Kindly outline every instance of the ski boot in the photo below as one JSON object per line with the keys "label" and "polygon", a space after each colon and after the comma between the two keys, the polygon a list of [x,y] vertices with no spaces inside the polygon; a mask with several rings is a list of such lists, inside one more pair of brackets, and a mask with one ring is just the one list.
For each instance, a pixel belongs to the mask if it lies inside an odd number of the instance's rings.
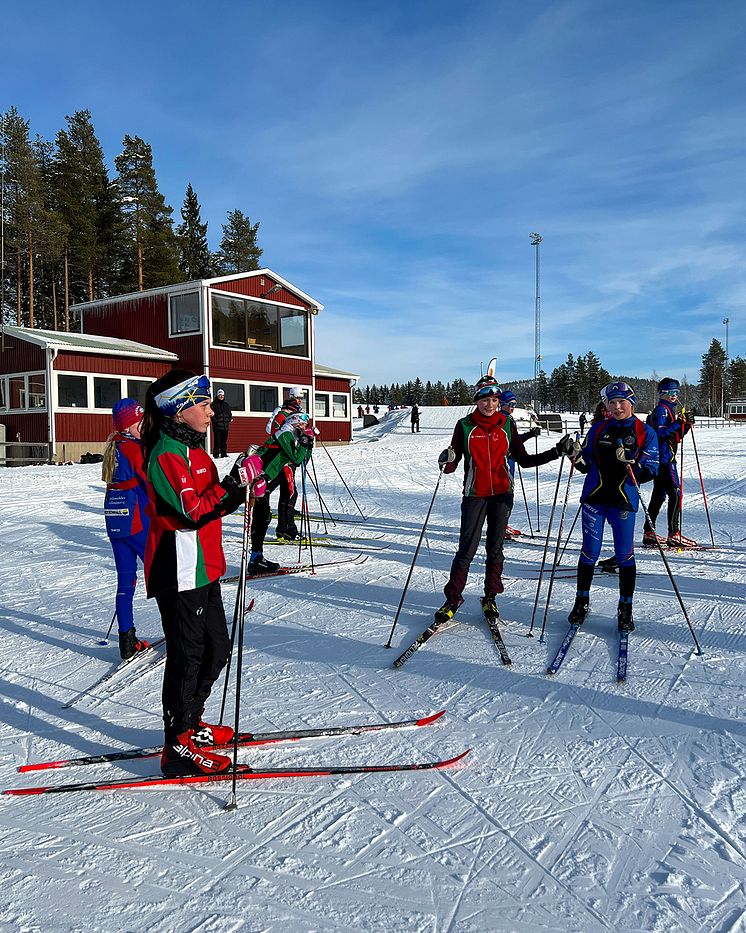
{"label": "ski boot", "polygon": [[434,618],[434,623],[442,624],[452,619],[458,609],[463,603],[463,598],[459,596],[456,602],[446,601],[436,612]]}
{"label": "ski boot", "polygon": [[483,614],[488,621],[496,621],[500,619],[499,611],[497,607],[493,596],[483,596],[480,601],[481,603]]}
{"label": "ski boot", "polygon": [[574,626],[580,627],[588,616],[590,608],[589,604],[588,595],[584,596],[577,596],[573,607],[568,615],[568,622]]}
{"label": "ski boot", "polygon": [[133,627],[124,632],[119,632],[119,645],[120,655],[123,660],[128,660],[136,654],[149,648],[149,642],[137,639],[136,629]]}
{"label": "ski boot", "polygon": [[280,568],[280,564],[266,559],[262,553],[253,560],[249,561],[247,568],[249,575],[256,576],[266,574],[276,573]]}
{"label": "ski boot", "polygon": [[617,615],[618,623],[618,630],[621,632],[631,632],[635,630],[635,626],[633,620],[632,603],[624,603],[620,602],[618,605]]}
{"label": "ski boot", "polygon": [[217,746],[227,746],[233,741],[234,735],[234,731],[232,727],[221,724],[211,724],[204,721],[200,718],[193,731],[192,741],[196,747],[203,748]]}
{"label": "ski boot", "polygon": [[194,743],[194,730],[190,729],[178,735],[172,743],[166,742],[162,750],[160,766],[164,776],[174,776],[226,773],[231,767],[233,763],[229,757],[201,749]]}
{"label": "ski boot", "polygon": [[658,537],[654,529],[644,529],[642,544],[644,548],[655,548],[657,545]]}
{"label": "ski boot", "polygon": [[679,549],[697,548],[699,546],[698,542],[683,535],[679,532],[669,533],[666,543],[669,547]]}

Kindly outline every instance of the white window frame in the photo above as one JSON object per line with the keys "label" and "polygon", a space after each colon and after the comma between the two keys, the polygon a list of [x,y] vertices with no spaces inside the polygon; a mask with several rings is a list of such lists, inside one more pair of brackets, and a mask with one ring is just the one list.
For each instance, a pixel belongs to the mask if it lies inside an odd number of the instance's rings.
{"label": "white window frame", "polygon": [[154,379],[129,375],[114,374],[102,372],[86,373],[55,369],[52,374],[56,377],[60,375],[81,377],[87,379],[87,388],[88,406],[84,408],[75,406],[62,406],[59,402],[58,382],[55,377],[55,390],[56,410],[64,412],[88,412],[94,414],[105,413],[111,415],[111,407],[100,408],[95,406],[94,379],[101,378],[120,381],[120,398],[127,398],[127,380],[134,381],[147,381],[150,385]]}
{"label": "white window frame", "polygon": [[[200,289],[190,289],[180,292],[170,292],[168,295],[167,307],[168,325],[168,334],[169,338],[176,339],[201,335],[203,331],[203,312],[202,295]],[[189,331],[172,331],[171,304],[171,299],[183,297],[193,294],[197,295],[198,301],[198,329]]]}
{"label": "white window frame", "polygon": [[[248,354],[257,353],[262,355],[295,360],[311,360],[311,348],[313,325],[311,313],[300,306],[257,298],[251,296],[224,291],[220,289],[211,288],[208,312],[209,324],[209,345],[211,349]],[[215,343],[213,337],[212,294],[233,299],[242,299],[247,301],[263,303],[303,313],[307,316],[307,334],[308,356],[278,352],[271,350],[254,349],[246,347],[235,347]],[[255,382],[250,384],[258,385],[262,383]]]}
{"label": "white window frame", "polygon": [[[331,417],[332,408],[331,393],[326,391],[316,391],[314,395],[314,420],[325,421],[335,420]],[[326,405],[327,411],[331,414],[325,415],[320,415],[316,412],[315,407],[316,401],[322,397],[326,399]]]}
{"label": "white window frame", "polygon": [[[49,387],[47,383],[47,376],[46,371],[42,370],[38,371],[30,371],[4,374],[0,376],[0,380],[4,382],[4,396],[7,403],[6,407],[0,408],[0,412],[9,414],[12,413],[46,413],[49,409]],[[42,407],[33,407],[29,406],[29,377],[40,376],[44,377],[45,385],[45,405]],[[10,407],[10,392],[9,383],[11,379],[19,379],[24,378],[23,396],[26,403],[24,407]]]}
{"label": "white window frame", "polygon": [[234,416],[247,416],[251,414],[250,407],[250,394],[249,390],[251,384],[258,384],[256,383],[250,383],[244,380],[238,380],[212,376],[211,381],[213,398],[215,398],[217,390],[215,384],[234,385],[242,386],[244,390],[244,409],[236,409],[231,406]]}
{"label": "white window frame", "polygon": [[[351,396],[349,392],[345,393],[341,392],[331,392],[331,413],[332,415],[331,420],[338,421],[349,421],[351,416]],[[346,414],[342,416],[336,416],[334,410],[335,396],[345,399],[345,404]]]}

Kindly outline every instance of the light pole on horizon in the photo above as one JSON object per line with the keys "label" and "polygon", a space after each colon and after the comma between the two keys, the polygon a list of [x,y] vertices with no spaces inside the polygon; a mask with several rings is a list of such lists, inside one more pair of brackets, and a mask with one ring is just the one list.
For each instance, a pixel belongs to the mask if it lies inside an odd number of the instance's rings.
{"label": "light pole on horizon", "polygon": [[721,383],[721,412],[723,417],[725,417],[725,398],[724,387],[727,374],[729,355],[729,318],[727,317],[722,320],[725,327],[725,363],[723,377]]}
{"label": "light pole on horizon", "polygon": [[[535,336],[534,359],[533,404],[534,410],[538,416],[539,407],[538,396],[538,385],[539,369],[541,358],[540,335],[541,302],[540,295],[540,245],[543,239],[539,233],[531,232],[530,237],[531,245],[535,247]],[[536,518],[537,532],[540,531],[539,488],[538,465],[535,470],[536,488]],[[538,451],[538,439],[535,440],[537,453]]]}

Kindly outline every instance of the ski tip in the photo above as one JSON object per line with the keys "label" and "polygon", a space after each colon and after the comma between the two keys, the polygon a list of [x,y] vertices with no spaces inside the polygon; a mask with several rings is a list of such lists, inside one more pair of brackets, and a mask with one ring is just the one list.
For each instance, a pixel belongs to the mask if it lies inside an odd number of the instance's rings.
{"label": "ski tip", "polygon": [[32,763],[20,766],[17,769],[18,773],[26,773],[35,771],[56,769],[63,766],[63,763],[59,762],[41,762],[39,763]]}
{"label": "ski tip", "polygon": [[553,675],[557,672],[551,667],[548,667],[546,671],[546,674],[549,675]]}
{"label": "ski tip", "polygon": [[44,788],[24,788],[20,789],[7,789],[0,792],[2,795],[15,796],[21,796],[36,795],[44,793],[46,789]]}
{"label": "ski tip", "polygon": [[419,726],[425,726],[431,724],[439,719],[445,715],[446,711],[445,709],[428,716],[417,720],[416,725]]}
{"label": "ski tip", "polygon": [[454,757],[440,761],[434,766],[438,769],[449,767],[461,761],[471,752],[471,748],[467,748],[465,751]]}

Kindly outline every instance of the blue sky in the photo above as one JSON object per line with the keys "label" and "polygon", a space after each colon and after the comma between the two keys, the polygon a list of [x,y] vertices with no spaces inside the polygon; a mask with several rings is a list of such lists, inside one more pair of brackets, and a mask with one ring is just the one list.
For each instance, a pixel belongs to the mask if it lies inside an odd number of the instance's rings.
{"label": "blue sky", "polygon": [[52,139],[68,113],[88,107],[111,166],[126,131],[151,143],[159,183],[177,218],[187,183],[197,192],[215,249],[227,211],[237,207],[259,222],[263,262],[326,305],[318,321],[318,359],[361,373],[363,383],[435,378],[475,380],[481,362],[496,354],[503,382],[533,374],[534,256],[528,233],[542,233],[542,365],[549,372],[570,353],[594,350],[612,373],[698,377],[700,360],[714,336],[724,341],[723,317],[730,317],[730,355],[744,354],[746,169],[746,6],[741,2],[533,2],[351,2],[133,3],[118,6],[73,2],[34,2],[5,9],[0,78],[0,109],[15,105],[35,132]]}

